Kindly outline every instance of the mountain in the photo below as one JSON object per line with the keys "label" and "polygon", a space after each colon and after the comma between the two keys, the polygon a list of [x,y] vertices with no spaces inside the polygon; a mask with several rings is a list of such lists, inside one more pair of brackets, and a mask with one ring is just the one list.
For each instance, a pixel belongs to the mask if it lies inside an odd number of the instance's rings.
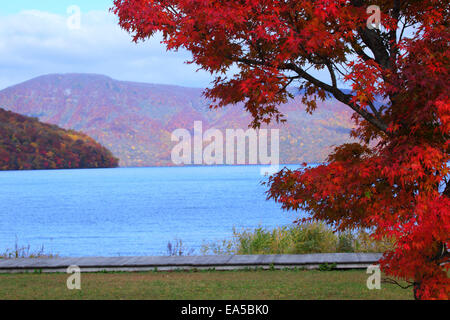
{"label": "mountain", "polygon": [[118,159],[114,158],[108,150],[100,145],[91,138],[83,134],[70,130],[71,131],[64,130],[54,125],[44,124],[33,118],[27,117],[8,111],[0,109],[0,170],[45,169],[101,168],[118,166]]}
{"label": "mountain", "polygon": [[[163,85],[118,81],[102,75],[83,74],[44,75],[0,91],[0,107],[69,129],[81,131],[107,147],[120,161],[121,166],[156,166],[171,165],[171,151],[176,143],[171,141],[171,133],[178,128],[184,128],[192,131],[194,121],[202,121],[204,130],[214,128],[221,130],[237,128],[246,129],[251,121],[250,115],[239,105],[229,107],[219,110],[210,110],[208,101],[202,96],[202,89]],[[351,119],[352,110],[335,100],[331,99],[319,104],[317,111],[312,115],[307,114],[299,96],[281,108],[289,122],[274,126],[280,129],[280,163],[323,162],[333,146],[350,141],[349,133],[353,125]]]}

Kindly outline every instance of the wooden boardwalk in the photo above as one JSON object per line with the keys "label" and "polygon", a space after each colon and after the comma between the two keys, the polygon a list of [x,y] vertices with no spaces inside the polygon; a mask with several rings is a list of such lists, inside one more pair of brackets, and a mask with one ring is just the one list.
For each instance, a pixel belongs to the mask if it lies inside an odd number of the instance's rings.
{"label": "wooden boardwalk", "polygon": [[123,271],[135,272],[156,270],[160,271],[183,270],[190,270],[194,269],[203,270],[213,269],[218,270],[236,270],[250,268],[278,269],[295,268],[316,269],[325,264],[334,265],[338,269],[364,269],[374,264],[381,258],[381,254],[371,253],[334,253],[328,254],[282,255],[241,255],[219,256],[203,256],[143,257],[97,257],[18,259],[0,259],[0,273],[49,272],[65,272],[69,266],[78,266],[82,272]]}

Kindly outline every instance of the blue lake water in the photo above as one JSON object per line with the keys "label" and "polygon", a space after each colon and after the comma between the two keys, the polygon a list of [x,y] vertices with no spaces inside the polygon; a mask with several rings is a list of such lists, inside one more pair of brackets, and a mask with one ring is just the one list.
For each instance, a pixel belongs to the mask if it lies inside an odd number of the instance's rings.
{"label": "blue lake water", "polygon": [[149,168],[133,168],[43,171],[20,171],[0,172],[0,252],[13,248],[17,238],[19,245],[30,245],[32,250],[44,246],[46,252],[67,256],[115,256],[166,255],[168,241],[181,238],[187,247],[199,250],[203,243],[229,238],[233,229],[282,226],[291,224],[297,216],[293,213],[287,213],[281,210],[279,205],[265,199],[265,187],[259,184],[264,179],[258,166],[223,166],[219,167]]}

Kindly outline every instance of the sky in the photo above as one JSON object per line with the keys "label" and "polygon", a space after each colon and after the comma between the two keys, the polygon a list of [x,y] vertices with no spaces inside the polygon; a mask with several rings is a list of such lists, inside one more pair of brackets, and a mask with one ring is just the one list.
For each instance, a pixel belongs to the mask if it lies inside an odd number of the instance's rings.
{"label": "sky", "polygon": [[13,1],[3,1],[0,10],[1,15],[18,13],[24,10],[37,10],[55,13],[60,14],[66,14],[68,6],[75,5],[81,6],[82,10],[88,11],[95,10],[104,10],[112,6],[113,0],[15,0]]}
{"label": "sky", "polygon": [[[197,71],[199,66],[186,64],[191,57],[188,52],[181,50],[177,52],[167,52],[157,36],[147,41],[136,44],[131,41],[131,35],[119,28],[117,17],[108,11],[113,5],[113,0],[16,0],[12,1],[2,1],[0,8],[0,90],[44,74],[59,73],[90,73],[106,75],[118,80],[177,85],[202,88],[208,87],[214,77],[204,71]],[[76,17],[73,5],[79,8],[79,21]],[[315,75],[322,79],[320,72]]]}
{"label": "sky", "polygon": [[[16,0],[12,1],[2,1],[0,8],[0,90],[10,86],[44,74],[57,73],[88,73],[103,74],[119,80],[179,85],[193,87],[207,87],[212,80],[212,75],[202,71],[196,72],[198,66],[185,64],[190,58],[190,54],[184,51],[174,52],[167,52],[164,46],[160,44],[160,39],[155,38],[143,43],[136,44],[131,41],[131,36],[118,26],[117,19],[108,9],[113,5],[113,0]],[[80,8],[80,23],[78,29],[77,20],[74,15],[75,11],[70,11],[74,5]]]}

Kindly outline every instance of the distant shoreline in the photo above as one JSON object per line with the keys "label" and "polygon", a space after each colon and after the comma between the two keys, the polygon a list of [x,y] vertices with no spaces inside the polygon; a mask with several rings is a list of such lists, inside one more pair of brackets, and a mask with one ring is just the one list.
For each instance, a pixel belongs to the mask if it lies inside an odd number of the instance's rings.
{"label": "distant shoreline", "polygon": [[[179,166],[181,165],[165,166],[129,166],[131,167],[120,166],[113,168],[84,168],[62,169],[34,169],[12,170],[0,170],[0,172],[19,172],[40,171],[56,171],[89,170],[98,170],[105,169],[103,170],[122,169],[134,169],[157,168],[202,168],[225,167],[270,167],[270,165],[256,164],[234,165],[230,165],[225,164],[221,165],[187,165]],[[297,166],[301,167],[303,164],[280,164],[280,170],[287,166]],[[324,163],[308,163],[308,166],[313,165],[320,165]]]}

